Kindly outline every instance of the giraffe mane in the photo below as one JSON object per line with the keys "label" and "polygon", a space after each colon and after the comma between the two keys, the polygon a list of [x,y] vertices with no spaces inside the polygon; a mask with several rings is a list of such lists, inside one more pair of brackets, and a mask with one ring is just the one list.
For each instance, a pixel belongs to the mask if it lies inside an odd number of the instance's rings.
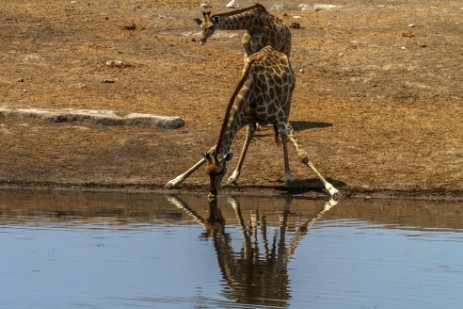
{"label": "giraffe mane", "polygon": [[255,10],[253,9],[260,11],[264,13],[268,13],[265,7],[262,5],[258,3],[255,4],[241,9],[230,11],[231,12],[220,13],[212,15],[212,17],[226,17],[234,15],[243,13],[248,11]]}

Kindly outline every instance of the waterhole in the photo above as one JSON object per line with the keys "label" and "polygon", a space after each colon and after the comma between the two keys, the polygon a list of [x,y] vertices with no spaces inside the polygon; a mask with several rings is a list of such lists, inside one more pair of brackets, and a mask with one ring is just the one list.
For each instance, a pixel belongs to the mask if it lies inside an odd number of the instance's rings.
{"label": "waterhole", "polygon": [[463,204],[455,202],[344,200],[339,202],[291,197],[223,197],[211,202],[205,196],[104,193],[82,193],[0,192],[0,242],[1,252],[0,275],[0,308],[459,308],[463,302]]}

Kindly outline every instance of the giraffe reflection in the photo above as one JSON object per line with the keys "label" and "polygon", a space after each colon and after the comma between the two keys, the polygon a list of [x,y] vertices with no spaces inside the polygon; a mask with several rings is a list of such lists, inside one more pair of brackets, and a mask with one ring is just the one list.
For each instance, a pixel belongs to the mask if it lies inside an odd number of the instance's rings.
{"label": "giraffe reflection", "polygon": [[241,303],[270,306],[286,306],[290,296],[289,287],[288,263],[300,242],[315,222],[334,206],[338,202],[332,199],[325,203],[323,208],[296,229],[291,239],[286,240],[287,225],[293,198],[286,198],[277,231],[270,236],[265,214],[261,216],[258,209],[252,211],[248,222],[244,219],[239,202],[236,198],[229,198],[228,202],[232,207],[240,228],[242,239],[241,250],[235,251],[232,245],[232,233],[226,231],[225,220],[215,198],[209,199],[208,217],[204,219],[181,199],[174,196],[168,196],[169,202],[185,212],[205,229],[204,237],[212,237],[219,265],[224,281],[228,284],[223,293],[228,297]]}

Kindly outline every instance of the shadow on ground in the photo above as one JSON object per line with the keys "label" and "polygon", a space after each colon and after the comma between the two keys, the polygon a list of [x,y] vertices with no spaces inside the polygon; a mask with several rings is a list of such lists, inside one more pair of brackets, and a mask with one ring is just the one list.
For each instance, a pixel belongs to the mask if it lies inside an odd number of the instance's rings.
{"label": "shadow on ground", "polygon": [[332,124],[331,123],[319,122],[298,121],[290,121],[291,125],[294,131],[298,132],[299,131],[303,131],[308,129],[321,128],[326,128],[332,126]]}
{"label": "shadow on ground", "polygon": [[[312,179],[297,180],[293,180],[290,186],[280,185],[274,186],[275,190],[283,192],[290,194],[302,194],[310,192],[327,193],[324,189],[323,183],[317,178],[310,178]],[[336,188],[341,191],[341,189],[345,187],[346,183],[340,180],[330,179],[326,180]]]}

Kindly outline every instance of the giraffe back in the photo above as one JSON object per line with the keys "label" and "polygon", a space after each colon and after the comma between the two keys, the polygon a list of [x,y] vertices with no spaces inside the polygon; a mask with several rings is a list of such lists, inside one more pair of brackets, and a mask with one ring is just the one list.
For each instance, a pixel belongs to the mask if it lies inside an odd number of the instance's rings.
{"label": "giraffe back", "polygon": [[292,94],[295,86],[295,76],[288,58],[285,54],[277,51],[270,46],[267,46],[262,49],[248,58],[246,66],[249,66],[250,76],[252,83],[253,91],[255,95],[254,102],[249,107],[253,112],[258,123],[263,124],[271,124],[278,125],[288,121],[290,110]]}

